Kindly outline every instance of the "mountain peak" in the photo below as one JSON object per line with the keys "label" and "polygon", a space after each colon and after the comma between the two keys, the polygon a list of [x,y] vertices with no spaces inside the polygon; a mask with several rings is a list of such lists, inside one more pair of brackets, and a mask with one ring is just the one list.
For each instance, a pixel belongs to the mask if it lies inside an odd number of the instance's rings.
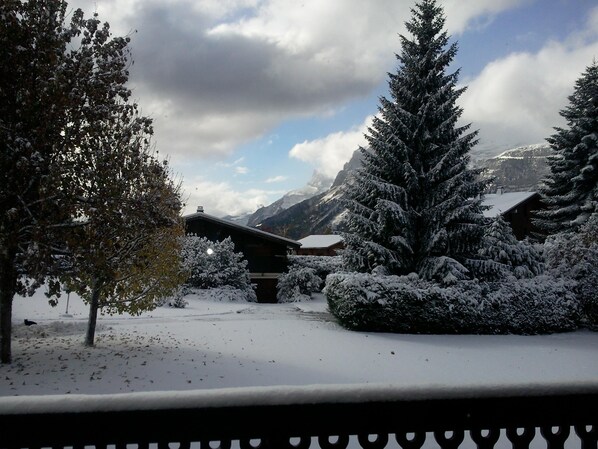
{"label": "mountain peak", "polygon": [[265,220],[301,202],[327,191],[333,183],[333,179],[326,176],[317,170],[314,170],[311,178],[305,186],[288,192],[282,197],[268,206],[261,207],[248,218],[247,224],[250,226],[256,226],[260,224]]}

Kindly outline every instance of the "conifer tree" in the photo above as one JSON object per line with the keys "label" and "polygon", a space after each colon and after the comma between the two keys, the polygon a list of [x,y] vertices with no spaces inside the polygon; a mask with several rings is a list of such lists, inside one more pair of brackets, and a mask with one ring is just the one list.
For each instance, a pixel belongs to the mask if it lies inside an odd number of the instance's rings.
{"label": "conifer tree", "polygon": [[517,278],[531,278],[540,274],[544,271],[544,263],[541,256],[529,242],[524,240],[522,241],[517,240],[510,225],[499,215],[486,229],[484,237],[484,243],[479,253],[483,259],[495,262],[499,266],[489,272],[487,278],[492,278],[499,279],[506,274],[512,274]]}
{"label": "conifer tree", "polygon": [[462,109],[455,103],[465,89],[456,87],[459,72],[447,73],[447,69],[457,51],[457,43],[449,44],[449,37],[444,29],[445,20],[442,9],[434,0],[423,0],[416,5],[406,26],[411,38],[401,36],[402,52],[397,57],[400,65],[397,73],[389,74],[390,98],[381,97],[379,112],[366,136],[369,148],[360,148],[363,155],[363,167],[347,186],[347,215],[344,259],[349,268],[361,271],[380,271],[396,274],[418,273],[422,277],[448,283],[470,276],[471,263],[478,251],[484,230],[480,196],[487,183],[478,180],[478,172],[468,168],[470,149],[475,145],[477,132],[468,132],[470,125],[457,125]]}
{"label": "conifer tree", "polygon": [[567,128],[555,127],[556,133],[547,139],[555,154],[548,159],[550,171],[540,191],[547,208],[537,212],[537,226],[548,234],[554,234],[578,230],[598,209],[598,64],[594,61],[576,82],[573,94],[569,98],[569,105],[559,114],[567,120]]}

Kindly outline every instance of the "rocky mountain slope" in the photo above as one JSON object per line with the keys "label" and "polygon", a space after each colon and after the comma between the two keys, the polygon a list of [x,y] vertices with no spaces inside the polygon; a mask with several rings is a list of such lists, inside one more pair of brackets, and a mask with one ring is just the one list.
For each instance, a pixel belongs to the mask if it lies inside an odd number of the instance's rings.
{"label": "rocky mountain slope", "polygon": [[344,209],[341,203],[342,189],[347,178],[351,172],[361,166],[361,153],[357,150],[337,175],[330,189],[299,203],[264,220],[258,225],[260,229],[294,239],[300,239],[311,234],[326,234],[337,230]]}
{"label": "rocky mountain slope", "polygon": [[239,224],[246,225],[253,227],[259,226],[262,222],[270,217],[274,216],[295,205],[327,191],[331,188],[334,179],[326,176],[314,169],[311,179],[304,187],[290,191],[282,197],[269,205],[260,207],[255,212],[238,216],[225,216],[224,218]]}
{"label": "rocky mountain slope", "polygon": [[548,144],[537,144],[533,145],[524,146],[505,151],[497,156],[477,163],[478,167],[484,168],[482,175],[483,178],[495,178],[492,187],[496,188],[501,186],[506,191],[529,191],[536,190],[543,178],[545,178],[549,171],[546,158],[553,152]]}
{"label": "rocky mountain slope", "polygon": [[290,191],[278,200],[271,204],[260,208],[248,217],[247,225],[254,227],[258,225],[268,218],[276,215],[297,204],[328,191],[333,183],[333,179],[322,174],[315,170],[309,182],[302,188]]}

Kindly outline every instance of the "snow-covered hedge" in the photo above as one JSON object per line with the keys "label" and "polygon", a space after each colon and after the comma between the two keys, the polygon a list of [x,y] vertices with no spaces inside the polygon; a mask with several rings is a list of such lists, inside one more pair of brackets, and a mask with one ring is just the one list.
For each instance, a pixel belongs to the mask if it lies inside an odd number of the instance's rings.
{"label": "snow-covered hedge", "polygon": [[309,268],[313,269],[316,275],[322,279],[322,284],[319,289],[323,288],[323,283],[328,274],[343,272],[343,262],[341,256],[320,256],[298,255],[289,255],[288,258],[290,270],[301,268]]}
{"label": "snow-covered hedge", "polygon": [[514,279],[510,282],[500,283],[480,283],[473,281],[463,281],[449,287],[442,287],[434,283],[413,277],[381,276],[351,273],[347,274],[335,274],[328,276],[325,289],[329,308],[343,326],[353,330],[410,333],[451,334],[463,333],[476,334],[536,334],[569,331],[577,328],[579,324],[579,305],[568,281],[541,276],[528,279]]}

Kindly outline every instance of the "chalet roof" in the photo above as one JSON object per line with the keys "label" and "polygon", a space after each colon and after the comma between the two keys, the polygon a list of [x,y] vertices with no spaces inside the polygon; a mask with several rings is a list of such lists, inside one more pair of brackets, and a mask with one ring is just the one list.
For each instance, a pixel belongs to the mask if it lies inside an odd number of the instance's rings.
{"label": "chalet roof", "polygon": [[337,244],[343,241],[343,238],[339,235],[311,235],[299,240],[302,249],[323,248],[328,248]]}
{"label": "chalet roof", "polygon": [[482,202],[482,206],[488,206],[491,208],[484,211],[484,216],[492,218],[506,213],[539,194],[536,192],[507,192],[503,193],[486,194]]}
{"label": "chalet roof", "polygon": [[183,217],[185,222],[198,220],[210,222],[230,229],[234,229],[261,237],[267,240],[283,243],[294,248],[298,248],[302,245],[297,241],[293,240],[254,228],[236,223],[225,219],[220,218],[201,212],[197,212]]}

